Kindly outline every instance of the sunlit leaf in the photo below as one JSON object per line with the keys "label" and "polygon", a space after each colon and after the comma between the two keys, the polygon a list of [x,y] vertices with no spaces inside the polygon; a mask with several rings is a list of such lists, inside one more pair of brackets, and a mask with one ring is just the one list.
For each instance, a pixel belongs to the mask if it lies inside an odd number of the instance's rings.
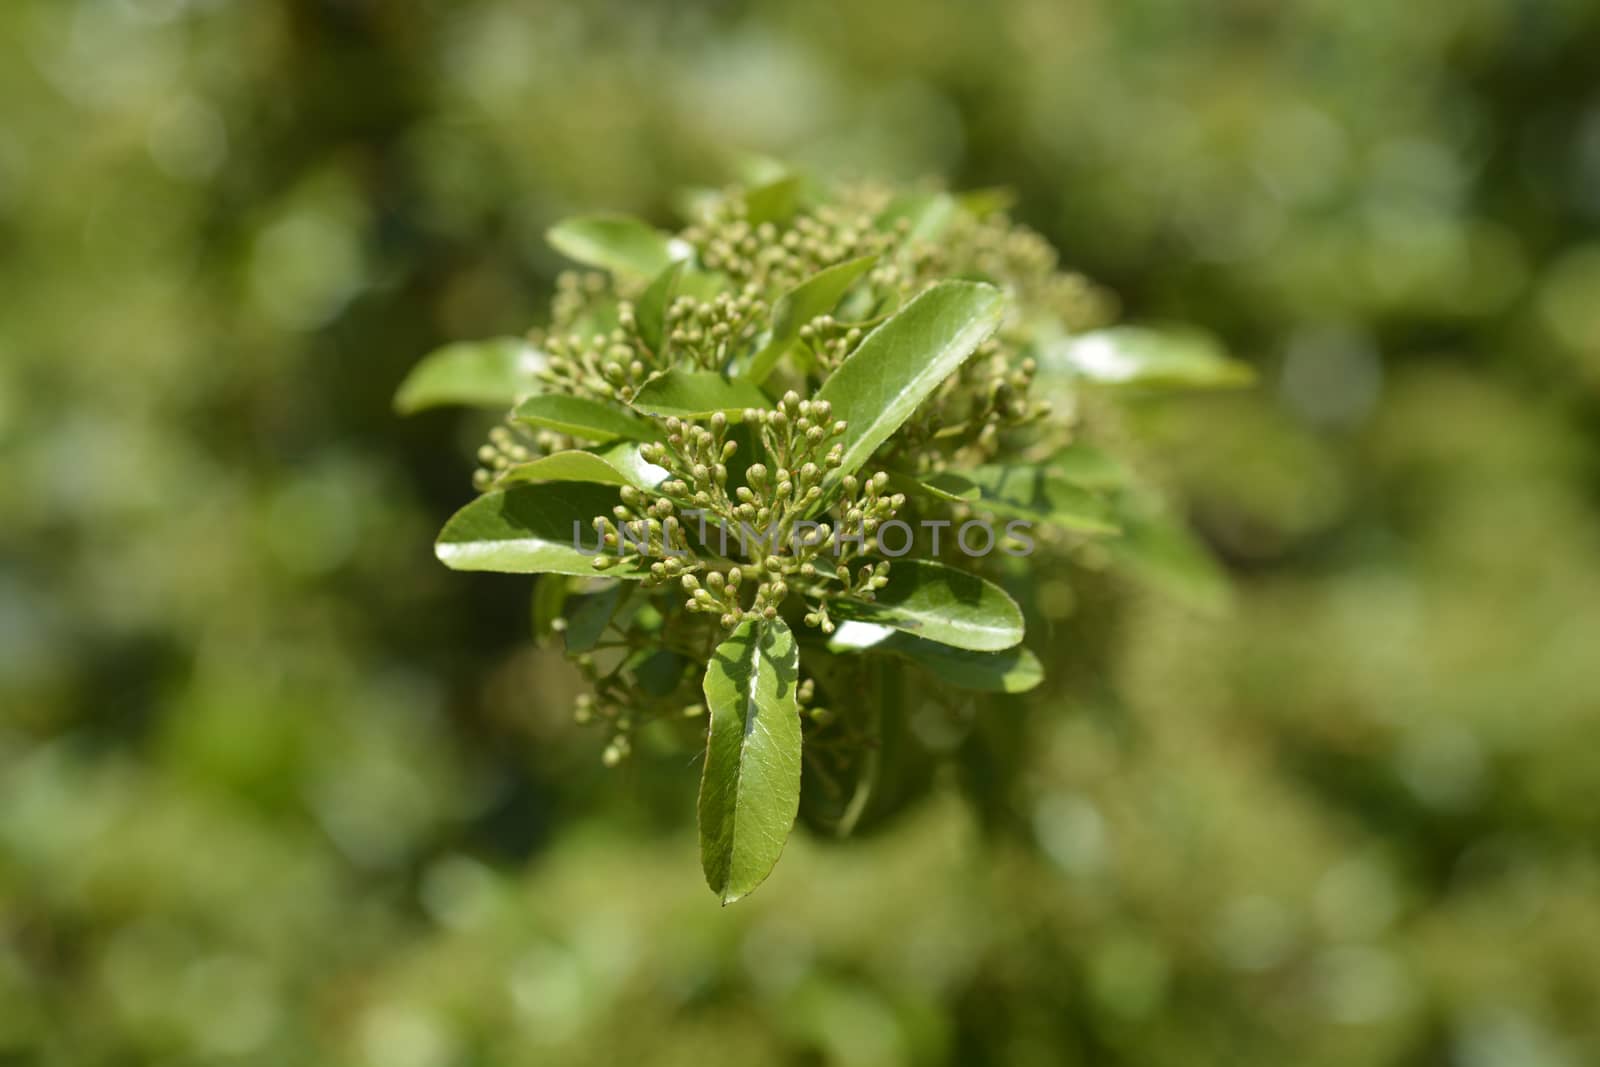
{"label": "sunlit leaf", "polygon": [[828,475],[825,491],[837,485],[840,478],[857,470],[946,378],[997,328],[1004,310],[1004,299],[999,290],[985,284],[951,281],[932,286],[872,332],[823,384],[816,397],[832,404],[833,418],[847,421],[843,465]]}
{"label": "sunlit leaf", "polygon": [[691,251],[687,244],[632,217],[619,215],[592,215],[563,220],[546,233],[550,244],[560,252],[581,264],[606,270],[621,276],[644,279],[654,278],[675,260],[687,258]]}
{"label": "sunlit leaf", "polygon": [[841,597],[832,603],[839,618],[875,623],[956,648],[991,652],[1011,648],[1022,640],[1025,625],[1019,607],[1002,588],[976,575],[931,562],[905,559],[891,562],[888,585],[877,591],[874,602]]}
{"label": "sunlit leaf", "polygon": [[1042,367],[1105,386],[1219,388],[1247,386],[1256,381],[1253,369],[1247,364],[1229,358],[1216,340],[1199,331],[1158,329],[1138,326],[1116,326],[1061,339],[1045,347]]}
{"label": "sunlit leaf", "polygon": [[639,443],[632,441],[617,441],[593,450],[625,476],[631,484],[647,489],[654,488],[670,476],[670,472],[664,468],[648,462],[642,456]]}
{"label": "sunlit leaf", "polygon": [[1035,688],[1044,678],[1044,670],[1036,655],[1021,645],[998,652],[978,652],[955,648],[902,633],[896,633],[876,649],[906,659],[943,681],[958,688],[988,692],[1021,693]]}
{"label": "sunlit leaf", "polygon": [[408,414],[437,406],[458,405],[505,409],[537,390],[536,372],[544,366],[547,357],[521,338],[502,337],[482,341],[451,344],[432,352],[413,367],[397,390],[393,402],[397,413]]}
{"label": "sunlit leaf", "polygon": [[637,410],[660,416],[692,417],[709,415],[719,411],[732,413],[751,408],[764,408],[771,402],[755,384],[741,379],[729,379],[714,371],[691,371],[674,369],[647,383],[639,390],[632,403]]}
{"label": "sunlit leaf", "polygon": [[800,329],[814,318],[833,311],[847,290],[877,263],[876,255],[862,257],[832,266],[812,276],[781,297],[774,310],[772,331],[768,342],[751,360],[743,376],[758,384],[763,382],[780,359],[798,339]]}
{"label": "sunlit leaf", "polygon": [[798,647],[783,620],[742,622],[716,649],[705,674],[704,693],[710,713],[710,730],[698,808],[702,865],[710,888],[727,904],[751,892],[767,877],[781,854],[797,813],[801,776],[801,732],[798,711]]}
{"label": "sunlit leaf", "polygon": [[990,465],[938,473],[910,484],[928,494],[952,502],[966,502],[979,512],[1054,524],[1064,528],[1094,533],[1115,533],[1118,528],[1105,498],[1071,483],[1050,468],[1026,464]]}
{"label": "sunlit leaf", "polygon": [[526,425],[551,430],[584,440],[604,442],[621,438],[639,441],[651,441],[660,439],[660,433],[653,424],[615,405],[585,397],[554,394],[532,396],[519,404],[512,414],[515,420]]}
{"label": "sunlit leaf", "polygon": [[597,453],[575,450],[566,450],[535,458],[527,462],[511,466],[497,475],[495,481],[496,488],[506,488],[516,485],[546,482],[588,482],[606,485],[632,485],[637,484],[626,472]]}
{"label": "sunlit leaf", "polygon": [[851,620],[841,623],[826,644],[830,651],[841,653],[868,651],[899,656],[925,670],[942,681],[958,688],[990,692],[1021,693],[1035,688],[1044,678],[1043,667],[1036,655],[1021,645],[998,652],[974,652],[923,639],[884,626]]}
{"label": "sunlit leaf", "polygon": [[635,304],[634,314],[640,337],[651,352],[659,355],[663,349],[667,311],[677,291],[680,279],[686,265],[683,261],[678,261],[663,270],[647,288]]}
{"label": "sunlit leaf", "polygon": [[[591,565],[599,540],[591,522],[597,516],[608,515],[618,502],[616,489],[592,484],[557,482],[487,492],[460,510],[446,523],[435,544],[436,556],[453,570],[564,574],[591,577],[601,574]],[[630,568],[619,565],[604,572],[606,576],[624,578],[643,577]]]}

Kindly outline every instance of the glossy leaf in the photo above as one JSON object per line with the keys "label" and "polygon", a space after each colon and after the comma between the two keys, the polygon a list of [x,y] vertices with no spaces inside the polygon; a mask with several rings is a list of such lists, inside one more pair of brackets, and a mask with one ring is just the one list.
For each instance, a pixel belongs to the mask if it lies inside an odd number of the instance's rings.
{"label": "glossy leaf", "polygon": [[[560,482],[516,487],[484,494],[460,510],[447,522],[436,542],[436,555],[453,570],[564,574],[591,577],[601,574],[591,564],[599,540],[591,522],[597,516],[608,515],[618,502],[616,489],[592,484]],[[634,579],[643,575],[620,565],[603,572],[605,576]]]}
{"label": "glossy leaf", "polygon": [[976,652],[956,648],[897,632],[879,647],[879,651],[900,656],[954,687],[985,692],[1020,693],[1034,689],[1044,678],[1044,670],[1036,655],[1022,645],[998,652]]}
{"label": "glossy leaf", "polygon": [[530,426],[552,430],[585,440],[605,442],[621,438],[638,441],[651,441],[660,439],[660,433],[652,424],[615,405],[585,397],[554,394],[533,396],[518,405],[513,414],[514,420]]}
{"label": "glossy leaf", "polygon": [[851,620],[845,620],[838,623],[834,631],[828,638],[826,645],[830,651],[843,653],[864,651],[881,645],[899,632],[888,626],[874,623]]}
{"label": "glossy leaf", "polygon": [[603,269],[622,276],[647,279],[655,277],[674,261],[688,257],[690,250],[686,244],[632,217],[619,215],[590,215],[564,220],[548,230],[547,237],[551,245],[566,256],[584,265]]}
{"label": "glossy leaf", "polygon": [[667,310],[676,294],[685,263],[679,260],[663,270],[643,293],[635,304],[634,313],[640,337],[652,353],[661,354],[663,347]]}
{"label": "glossy leaf", "polygon": [[725,905],[751,892],[767,877],[781,854],[798,810],[801,775],[801,731],[798,710],[798,646],[782,619],[742,622],[715,651],[704,678],[704,694],[710,713],[710,730],[699,801],[699,828],[702,864],[709,885]]}
{"label": "glossy leaf", "polygon": [[413,367],[397,390],[393,402],[397,413],[409,414],[437,406],[458,405],[505,409],[538,389],[535,373],[543,367],[546,357],[521,338],[502,337],[482,341],[451,344],[432,352]]}
{"label": "glossy leaf", "polygon": [[1254,370],[1248,365],[1229,358],[1215,340],[1200,332],[1158,329],[1135,326],[1116,326],[1063,339],[1046,347],[1043,366],[1104,386],[1222,388],[1245,386],[1255,382]]}
{"label": "glossy leaf", "polygon": [[1020,609],[1005,591],[982,577],[932,562],[904,559],[891,562],[888,584],[877,592],[875,601],[840,598],[834,601],[834,612],[839,618],[875,623],[955,648],[986,652],[1000,651],[1017,645],[1023,638],[1024,622]]}
{"label": "glossy leaf", "polygon": [[654,488],[669,477],[670,472],[664,468],[646,461],[641,454],[639,443],[631,441],[619,441],[595,449],[595,453],[623,474],[632,484],[645,489]]}
{"label": "glossy leaf", "polygon": [[953,373],[997,327],[1004,311],[1004,299],[999,290],[985,284],[950,281],[929,288],[872,332],[823,384],[816,397],[832,404],[833,419],[847,421],[843,465],[829,475],[823,499],[840,478],[860,468],[874,452],[948,376]]}
{"label": "glossy leaf", "polygon": [[969,503],[975,510],[1006,517],[1051,523],[1065,528],[1094,533],[1115,533],[1118,529],[1105,499],[1068,481],[1050,468],[1025,464],[1010,465],[988,465],[956,471],[942,472],[923,479],[919,488],[931,495],[951,501]]}
{"label": "glossy leaf", "polygon": [[566,450],[539,457],[524,463],[513,465],[497,475],[494,483],[497,488],[545,482],[587,482],[605,485],[638,485],[626,472],[597,453],[578,450]]}
{"label": "glossy leaf", "polygon": [[877,624],[851,620],[840,623],[827,642],[828,651],[843,654],[866,651],[895,655],[913,663],[950,685],[965,689],[990,692],[1021,693],[1036,687],[1044,678],[1043,666],[1032,652],[1021,645],[999,652],[973,652],[926,640]]}
{"label": "glossy leaf", "polygon": [[767,343],[751,360],[743,376],[758,384],[764,381],[781,358],[798,339],[800,329],[813,319],[833,311],[849,288],[870,270],[877,261],[877,256],[872,255],[840,263],[819,272],[780,297],[774,311],[771,335]]}
{"label": "glossy leaf", "polygon": [[721,412],[741,412],[746,409],[765,407],[771,402],[755,384],[741,379],[729,379],[714,371],[692,371],[673,369],[645,384],[634,398],[633,405],[637,410],[660,416],[696,417]]}

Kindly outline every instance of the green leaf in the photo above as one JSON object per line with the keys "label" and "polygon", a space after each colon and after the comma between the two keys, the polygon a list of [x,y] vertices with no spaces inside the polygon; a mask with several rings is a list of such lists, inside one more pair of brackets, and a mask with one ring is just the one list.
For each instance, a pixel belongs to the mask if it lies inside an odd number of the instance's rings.
{"label": "green leaf", "polygon": [[517,485],[547,482],[586,482],[605,485],[638,485],[627,473],[602,456],[592,452],[577,450],[565,450],[509,467],[496,477],[495,486],[499,489]]}
{"label": "green leaf", "polygon": [[675,260],[687,258],[691,250],[684,243],[632,217],[617,215],[590,215],[565,220],[548,230],[547,238],[552,246],[568,257],[585,265],[610,271],[619,276],[646,279],[655,277]]}
{"label": "green leaf", "polygon": [[677,261],[663,271],[640,296],[634,308],[640,336],[650,350],[658,356],[664,354],[667,341],[666,318],[668,309],[680,295],[707,302],[729,288],[729,278],[719,272],[706,272],[693,269],[684,261]]}
{"label": "green leaf", "polygon": [[895,655],[919,666],[944,682],[958,688],[987,692],[1020,693],[1031,690],[1044,679],[1042,664],[1031,651],[1020,645],[1000,652],[973,652],[926,640],[873,623],[846,621],[839,625],[827,643],[829,651],[837,653],[869,651]]}
{"label": "green leaf", "polygon": [[660,355],[663,350],[667,310],[676,294],[685,265],[684,261],[678,261],[663,270],[643,293],[635,305],[635,317],[640,337],[651,352]]}
{"label": "green leaf", "polygon": [[408,415],[435,406],[460,405],[507,409],[521,398],[537,390],[535,374],[545,364],[545,356],[521,338],[501,337],[482,341],[455,343],[436,350],[425,357],[410,371],[397,390],[393,402],[397,412]]}
{"label": "green leaf", "polygon": [[792,174],[747,190],[744,195],[747,222],[753,227],[769,222],[774,223],[787,222],[795,213],[799,206],[801,183],[799,176]]}
{"label": "green leaf", "polygon": [[731,380],[714,371],[691,371],[673,369],[645,384],[633,399],[633,406],[638,410],[660,416],[697,417],[719,412],[742,412],[746,408],[764,408],[771,402],[754,383],[738,379]]}
{"label": "green leaf", "polygon": [[801,732],[797,698],[799,649],[783,620],[742,622],[715,651],[704,680],[704,694],[710,713],[709,740],[699,799],[699,828],[702,864],[709,885],[725,905],[751,892],[767,877],[780,856],[798,810],[801,774]]}
{"label": "green leaf", "polygon": [[801,328],[814,318],[833,311],[848,289],[877,263],[877,255],[869,255],[835,265],[817,273],[782,296],[774,309],[771,335],[767,343],[752,359],[743,377],[758,384],[764,381],[776,364],[797,340]]}
{"label": "green leaf", "polygon": [[647,648],[640,650],[629,658],[625,666],[639,686],[649,695],[660,698],[668,696],[677,690],[691,661],[681,653],[672,650]]}
{"label": "green leaf", "polygon": [[591,564],[599,539],[591,523],[596,516],[609,515],[619,500],[615,489],[591,484],[557,482],[487,492],[460,510],[446,523],[436,542],[436,556],[452,570],[518,573],[549,573],[593,577],[640,578],[644,573],[619,565],[600,573]]}
{"label": "green leaf", "polygon": [[1148,387],[1227,388],[1251,385],[1256,379],[1251,366],[1229,358],[1214,339],[1198,331],[1159,329],[1135,326],[1116,326],[1063,339],[1046,347],[1041,365],[1103,386]]}
{"label": "green leaf", "polygon": [[621,582],[597,593],[576,597],[569,601],[566,613],[565,643],[568,654],[578,654],[590,651],[595,647],[614,614],[623,592]]}
{"label": "green leaf", "polygon": [[873,453],[915,410],[997,327],[1004,311],[1004,298],[998,289],[979,283],[948,281],[931,287],[873,331],[824,383],[816,397],[832,404],[833,418],[847,421],[843,466],[828,474],[823,501],[840,479],[861,467]]}
{"label": "green leaf", "polygon": [[877,591],[875,601],[840,598],[833,601],[834,612],[839,618],[879,624],[955,648],[984,652],[1005,651],[1021,642],[1025,625],[1019,607],[1002,588],[978,576],[931,562],[912,560],[892,561],[887,586]]}
{"label": "green leaf", "polygon": [[930,241],[939,236],[948,226],[957,213],[958,207],[956,199],[946,192],[910,192],[896,197],[874,221],[874,228],[883,231],[894,231],[904,219],[907,240]]}
{"label": "green leaf", "polygon": [[897,633],[879,646],[878,650],[899,656],[910,661],[950,685],[970,690],[1016,694],[1034,689],[1044,678],[1043,667],[1035,654],[1021,645],[998,652],[976,652],[955,648],[902,633]]}
{"label": "green leaf", "polygon": [[941,472],[914,484],[927,494],[953,502],[965,502],[977,510],[1008,517],[1051,523],[1069,529],[1095,533],[1115,533],[1118,529],[1105,499],[1073,484],[1050,468],[1025,464],[1010,465],[987,465],[965,470]]}
{"label": "green leaf", "polygon": [[650,463],[641,456],[639,443],[630,441],[612,443],[594,451],[625,476],[630,483],[644,489],[653,489],[669,477],[670,472],[664,468]]}
{"label": "green leaf", "polygon": [[622,438],[638,441],[658,441],[661,435],[655,426],[615,405],[585,397],[556,394],[532,396],[520,404],[513,412],[514,420],[528,425],[552,430],[582,439],[603,442]]}
{"label": "green leaf", "polygon": [[800,818],[818,833],[843,838],[882,824],[931,786],[934,764],[927,746],[910,721],[911,712],[921,706],[908,689],[905,666],[892,657],[839,657],[812,648],[806,650],[807,669],[816,682],[818,703],[847,712],[805,738],[823,745],[821,758],[804,760]]}

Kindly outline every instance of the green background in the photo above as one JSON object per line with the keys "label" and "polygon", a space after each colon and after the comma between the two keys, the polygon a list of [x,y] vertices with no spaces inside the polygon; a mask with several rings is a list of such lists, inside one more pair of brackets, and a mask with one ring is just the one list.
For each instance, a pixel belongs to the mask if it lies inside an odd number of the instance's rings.
{"label": "green background", "polygon": [[[0,7],[0,1064],[314,1064],[410,1067],[524,1063],[1574,1065],[1600,1062],[1600,403],[1600,7],[1590,0],[1076,0],[691,3],[315,0],[9,0]],[[604,738],[571,725],[573,682],[554,653],[530,645],[527,579],[446,573],[429,547],[435,528],[463,501],[483,418],[445,411],[397,420],[389,396],[408,366],[439,342],[518,331],[540,320],[559,261],[541,235],[561,215],[607,208],[672,223],[673,189],[728,180],[738,151],[768,152],[825,173],[1013,186],[1018,212],[1140,318],[1206,325],[1262,374],[1254,392],[1138,405],[1128,428],[1235,578],[1233,610],[1218,614],[1128,588],[1106,608],[1068,574],[1040,576],[1086,643],[1035,695],[1014,750],[935,795],[866,840],[837,845],[799,836],[758,894],[724,911],[703,887],[692,840],[696,760],[645,752],[615,772],[599,767]]]}

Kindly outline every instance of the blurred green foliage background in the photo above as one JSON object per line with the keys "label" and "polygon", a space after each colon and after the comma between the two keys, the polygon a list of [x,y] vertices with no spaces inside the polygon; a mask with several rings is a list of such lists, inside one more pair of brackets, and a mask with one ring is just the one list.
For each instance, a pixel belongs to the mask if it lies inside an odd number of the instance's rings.
{"label": "blurred green foliage background", "polygon": [[[527,1063],[1578,1065],[1600,1062],[1600,402],[1600,7],[1591,0],[1224,0],[913,0],[649,4],[492,0],[6,0],[0,27],[0,1064],[461,1065]],[[696,764],[644,755],[616,773],[599,768],[600,738],[571,727],[569,676],[528,640],[527,581],[447,574],[429,550],[434,528],[464,500],[482,420],[446,412],[397,421],[388,397],[409,364],[441,341],[519,331],[540,319],[559,261],[542,230],[572,211],[615,208],[667,223],[678,186],[726,181],[735,150],[769,152],[823,172],[1015,187],[1020,216],[1121,297],[1128,315],[1207,325],[1263,373],[1253,393],[1141,404],[1130,424],[1237,582],[1232,612],[1216,617],[1141,592],[1104,619],[1086,596],[1072,622],[1094,645],[1035,695],[1021,746],[990,764],[976,808],[952,787],[863,842],[794,841],[773,879],[749,901],[718,911],[692,858]]]}

